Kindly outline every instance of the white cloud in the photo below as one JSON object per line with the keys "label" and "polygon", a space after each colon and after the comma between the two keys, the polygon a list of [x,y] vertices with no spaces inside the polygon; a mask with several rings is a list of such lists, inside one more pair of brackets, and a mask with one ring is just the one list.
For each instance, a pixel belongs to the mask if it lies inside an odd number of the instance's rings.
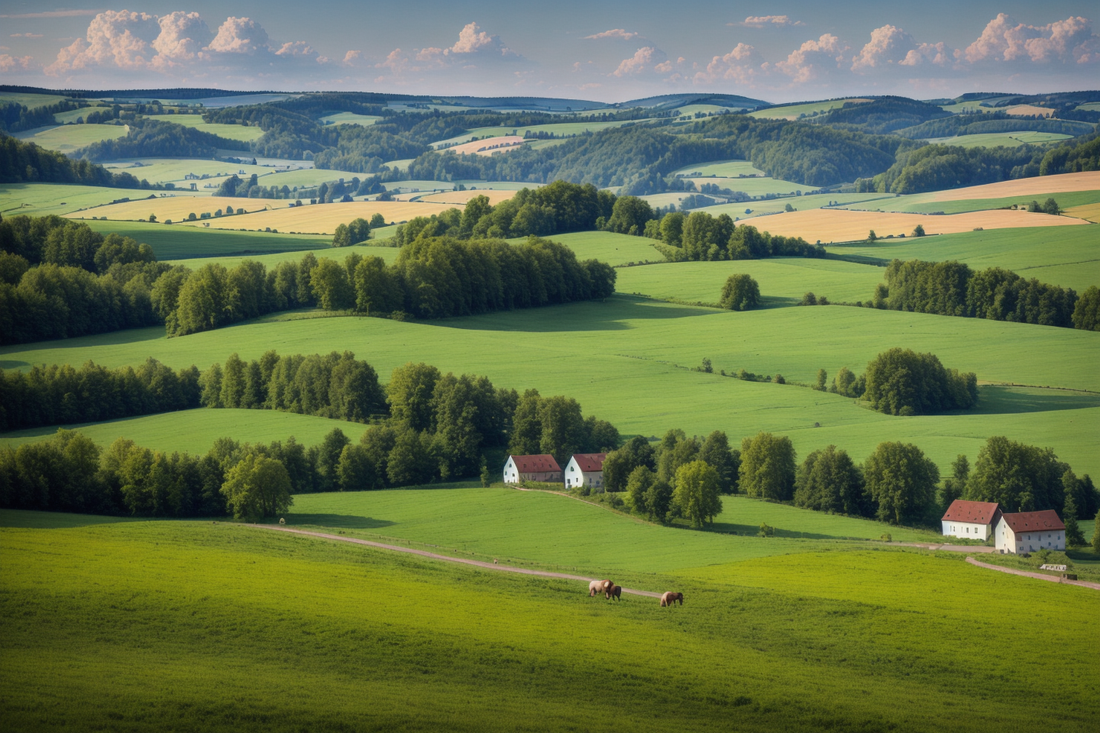
{"label": "white cloud", "polygon": [[615,39],[627,41],[638,38],[640,34],[636,32],[630,32],[623,29],[612,29],[584,37],[585,40]]}
{"label": "white cloud", "polygon": [[767,16],[750,16],[740,23],[730,23],[726,25],[756,28],[764,28],[769,26],[780,27],[788,27],[803,26],[806,24],[800,21],[792,20],[788,15],[769,15]]}
{"label": "white cloud", "polygon": [[194,60],[202,50],[212,40],[212,33],[198,13],[193,12],[189,13],[177,11],[159,18],[160,34],[153,42],[153,48],[157,51],[160,64],[178,63]]}
{"label": "white cloud", "polygon": [[6,73],[16,71],[30,69],[33,63],[32,56],[14,57],[6,53],[0,55],[0,72]]}
{"label": "white cloud", "polygon": [[696,72],[693,80],[698,84],[712,83],[719,80],[732,81],[739,84],[752,85],[758,76],[764,69],[764,62],[760,55],[754,47],[740,42],[736,47],[726,54],[721,56],[714,56],[704,70]]}
{"label": "white cloud", "polygon": [[612,74],[617,77],[623,77],[637,75],[649,72],[664,73],[671,71],[671,66],[664,66],[667,62],[667,55],[658,48],[651,46],[639,48],[631,58],[624,59]]}
{"label": "white cloud", "polygon": [[1073,17],[1043,26],[1033,26],[1017,22],[1005,13],[1001,13],[988,23],[980,37],[965,49],[963,55],[970,63],[1028,61],[1038,62],[1087,63],[1100,61],[1100,38],[1092,32],[1090,20],[1080,17]]}
{"label": "white cloud", "polygon": [[796,83],[805,83],[835,72],[849,47],[841,43],[836,35],[824,34],[817,40],[808,40],[797,50],[790,53],[786,61],[778,62],[775,66],[788,75]]}
{"label": "white cloud", "polygon": [[15,38],[23,38],[36,39],[44,37],[42,34],[38,34],[28,32],[24,33],[14,33],[9,36]]}
{"label": "white cloud", "polygon": [[259,51],[267,49],[268,37],[266,31],[256,22],[250,18],[231,16],[220,26],[216,36],[209,44],[208,50],[219,53],[237,53],[254,54]]}

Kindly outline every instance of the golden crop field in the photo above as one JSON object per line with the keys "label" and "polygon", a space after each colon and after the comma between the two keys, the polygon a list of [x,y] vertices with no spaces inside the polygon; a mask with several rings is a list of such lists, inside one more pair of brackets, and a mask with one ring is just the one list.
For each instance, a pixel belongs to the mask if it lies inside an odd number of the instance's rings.
{"label": "golden crop field", "polygon": [[1096,223],[1100,223],[1100,203],[1094,203],[1073,207],[1066,209],[1064,213],[1069,216],[1087,220]]}
{"label": "golden crop field", "polygon": [[[357,218],[369,219],[376,213],[381,213],[388,223],[400,223],[418,216],[430,216],[457,207],[438,203],[361,201],[297,207],[283,207],[240,216],[213,219],[202,222],[211,228],[244,229],[252,231],[274,229],[284,233],[332,234],[340,224],[345,224]],[[246,199],[232,199],[236,201],[250,201]],[[195,226],[200,222],[189,222]]]}
{"label": "golden crop field", "polygon": [[1100,190],[1100,171],[1092,171],[1012,180],[963,188],[940,191],[932,194],[931,201],[947,201],[1002,198],[1025,195],[1039,195],[1068,192]]}
{"label": "golden crop field", "polygon": [[910,214],[904,213],[817,209],[791,212],[756,218],[749,223],[761,230],[784,236],[801,237],[811,243],[843,242],[865,240],[870,230],[874,230],[878,238],[903,235],[910,236],[917,225],[923,225],[926,234],[944,234],[966,232],[978,229],[994,229],[1049,226],[1088,225],[1082,219],[1027,212],[1022,210],[991,210],[948,215]]}
{"label": "golden crop field", "polygon": [[492,206],[511,198],[518,192],[514,190],[479,190],[456,191],[437,193],[421,197],[417,201],[425,203],[444,204],[464,207],[468,201],[477,196],[486,196]]}
{"label": "golden crop field", "polygon": [[445,149],[460,155],[465,154],[490,155],[500,152],[509,152],[522,146],[525,139],[519,136],[508,135],[473,141],[450,147]]}
{"label": "golden crop field", "polygon": [[1033,116],[1038,115],[1044,117],[1049,117],[1054,114],[1054,110],[1049,108],[1040,107],[1032,105],[1015,105],[1003,109],[1008,115],[1017,116]]}
{"label": "golden crop field", "polygon": [[[230,206],[236,211],[242,208],[249,211],[255,211],[270,207],[287,207],[290,201],[284,200],[254,199],[227,197],[172,195],[163,197],[149,198],[92,208],[69,215],[69,218],[89,218],[93,216],[113,220],[147,220],[151,214],[156,215],[158,221],[163,222],[167,220],[178,222],[186,219],[191,212],[198,217],[203,213],[213,214]],[[240,228],[241,225],[227,224],[222,228]],[[236,222],[231,217],[227,222]]]}

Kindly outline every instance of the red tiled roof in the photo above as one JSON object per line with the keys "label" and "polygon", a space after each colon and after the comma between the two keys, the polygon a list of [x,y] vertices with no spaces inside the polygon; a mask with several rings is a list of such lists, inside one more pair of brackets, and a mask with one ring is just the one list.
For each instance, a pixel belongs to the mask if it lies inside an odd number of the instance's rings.
{"label": "red tiled roof", "polygon": [[1008,526],[1017,534],[1024,532],[1055,531],[1065,530],[1065,526],[1053,509],[1041,511],[1016,513],[1006,513],[1002,515],[1003,520],[1007,522]]}
{"label": "red tiled roof", "polygon": [[594,454],[574,454],[572,457],[576,462],[582,472],[601,472],[604,461],[606,457],[606,453],[596,453]]}
{"label": "red tiled roof", "polygon": [[951,521],[981,524],[992,524],[998,511],[999,505],[995,503],[955,500],[951,505],[943,517],[943,521]]}
{"label": "red tiled roof", "polygon": [[510,456],[520,473],[532,473],[561,472],[560,468],[553,456],[546,454],[539,455]]}

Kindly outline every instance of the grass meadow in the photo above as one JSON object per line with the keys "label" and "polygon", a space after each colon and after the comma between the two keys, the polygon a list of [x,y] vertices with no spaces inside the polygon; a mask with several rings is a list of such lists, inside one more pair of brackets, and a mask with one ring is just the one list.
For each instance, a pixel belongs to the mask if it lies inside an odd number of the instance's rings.
{"label": "grass meadow", "polygon": [[354,124],[364,126],[369,126],[375,124],[378,120],[382,119],[380,116],[364,115],[348,112],[339,112],[321,117],[318,121],[322,124]]}
{"label": "grass meadow", "polygon": [[956,146],[965,148],[984,147],[1016,147],[1026,144],[1045,144],[1070,139],[1072,135],[1031,131],[1021,132],[985,133],[939,138],[928,138],[923,141],[930,143]]}
{"label": "grass meadow", "polygon": [[[766,176],[748,177],[743,178],[733,177],[694,177],[682,176],[693,181],[699,189],[705,184],[714,184],[719,187],[742,192],[750,196],[785,195],[795,196],[800,193],[816,192],[818,188]],[[749,205],[754,202],[745,202]]]}
{"label": "grass meadow", "polygon": [[8,91],[0,92],[0,102],[11,102],[25,106],[29,109],[35,109],[41,107],[55,104],[70,98],[64,95],[58,95],[34,93],[27,93]]}
{"label": "grass meadow", "polygon": [[[104,448],[120,437],[133,440],[140,445],[167,453],[178,451],[202,455],[207,452],[216,440],[225,437],[252,443],[282,441],[293,435],[299,443],[307,446],[319,443],[333,428],[339,428],[350,438],[357,441],[367,427],[363,424],[267,410],[215,409],[200,408],[96,423],[65,426],[77,430]],[[0,446],[17,447],[22,444],[50,438],[57,431],[52,426],[0,433]]]}
{"label": "grass meadow", "polygon": [[855,103],[869,101],[865,99],[838,99],[826,101],[811,102],[773,107],[747,113],[752,117],[767,119],[785,119],[792,120],[797,119],[802,115],[811,115],[843,107],[845,103]]}
{"label": "grass meadow", "polygon": [[726,160],[688,166],[674,171],[671,175],[690,178],[708,177],[737,178],[741,176],[753,177],[758,176],[766,176],[765,172],[753,166],[750,161],[742,160]]}
{"label": "grass meadow", "polygon": [[292,253],[291,259],[300,259],[304,250],[330,249],[331,237],[250,232],[167,225],[147,222],[87,220],[89,227],[104,234],[114,232],[151,245],[159,261],[180,260],[200,257],[217,258],[236,256],[266,255],[272,253]]}
{"label": "grass meadow", "polygon": [[[647,238],[609,232],[578,232],[574,233],[550,235],[548,238],[567,246],[574,252],[579,260],[596,259],[616,267],[629,263],[654,262],[665,262],[665,257],[653,246],[656,241]],[[507,241],[516,244],[524,242],[527,238],[515,238]],[[624,271],[620,270],[618,274],[620,278],[624,276]]]}
{"label": "grass meadow", "polygon": [[[106,204],[122,198],[145,199],[151,194],[140,190],[63,184],[35,183],[0,184],[0,214],[7,216],[22,214],[34,216],[63,215]],[[176,191],[175,195],[199,197],[203,194]],[[93,211],[86,216],[98,215]]]}
{"label": "grass meadow", "polygon": [[[821,552],[751,558],[672,575],[616,573],[628,587],[683,590],[685,605],[663,610],[653,599],[629,597],[617,604],[587,597],[583,583],[497,573],[224,523],[144,521],[0,511],[0,548],[5,559],[0,598],[0,714],[12,729],[83,729],[191,731],[442,730],[584,729],[612,714],[617,728],[636,730],[985,730],[1003,728],[1089,731],[1098,679],[1090,634],[1096,608],[1095,591],[1005,576],[967,565],[958,558],[908,552]],[[1033,695],[1035,679],[1058,679],[1059,695]],[[1058,652],[1034,655],[1035,645]]]}
{"label": "grass meadow", "polygon": [[829,248],[829,255],[841,257],[854,255],[864,258],[873,258],[885,266],[891,259],[937,261],[957,260],[977,269],[1000,267],[1011,270],[1027,278],[1035,278],[1043,282],[1074,288],[1079,293],[1092,285],[1100,285],[1100,237],[1096,226],[1056,228],[1029,228],[956,233],[930,237],[885,240],[839,245]]}
{"label": "grass meadow", "polygon": [[78,124],[41,128],[15,133],[13,136],[21,140],[34,143],[40,147],[65,153],[71,153],[96,142],[124,137],[128,134],[128,126],[108,124]]}
{"label": "grass meadow", "polygon": [[635,121],[599,121],[548,123],[539,125],[503,127],[487,127],[475,128],[463,135],[432,143],[433,148],[440,149],[468,142],[474,139],[517,135],[521,137],[528,132],[535,134],[543,132],[560,137],[565,137],[581,135],[587,132],[594,132],[626,125],[643,123],[647,120]]}
{"label": "grass meadow", "polygon": [[[281,252],[275,251],[268,254],[251,254],[230,256],[220,255],[176,260],[172,264],[181,264],[195,270],[209,263],[217,263],[231,269],[246,259],[261,263],[270,271],[282,261],[299,262],[306,253],[299,250]],[[330,246],[329,241],[323,240],[318,243],[317,248],[310,251],[317,258],[327,258],[334,259],[342,263],[353,253],[363,257],[374,256],[380,257],[388,264],[392,264],[396,259],[400,251],[397,247],[363,245],[335,248]],[[312,315],[323,314],[323,311],[306,311]],[[283,235],[272,235],[277,237]]]}
{"label": "grass meadow", "polygon": [[[247,177],[252,175],[263,176],[271,174],[273,168],[257,165],[228,163],[223,161],[188,158],[144,158],[140,159],[125,159],[109,163],[105,166],[114,171],[125,170],[139,179],[145,179],[153,183],[174,182],[186,191],[192,182],[196,183],[199,191],[209,195],[210,189],[203,188],[208,184],[220,185],[221,181],[233,175]],[[194,181],[186,180],[187,174],[208,175],[207,179]]]}
{"label": "grass meadow", "polygon": [[196,114],[169,114],[167,115],[148,115],[146,119],[149,119],[176,124],[229,139],[247,142],[251,142],[262,136],[264,132],[260,127],[242,125],[211,123],[204,121],[202,115]]}
{"label": "grass meadow", "polygon": [[[973,460],[987,436],[998,435],[1051,447],[1079,473],[1100,474],[1100,463],[1092,436],[1100,432],[1100,373],[1096,369],[1100,335],[1076,330],[840,306],[777,308],[741,313],[663,303],[621,294],[605,301],[421,323],[362,317],[318,317],[318,312],[289,312],[215,331],[168,339],[160,327],[0,349],[3,368],[26,368],[33,364],[97,362],[109,367],[140,363],[150,355],[175,368],[221,362],[233,351],[250,360],[272,347],[285,354],[351,350],[372,364],[384,383],[394,368],[410,361],[437,364],[442,370],[488,376],[498,386],[539,389],[544,395],[562,394],[577,398],[587,413],[608,419],[626,434],[660,435],[674,426],[699,436],[721,428],[736,442],[763,429],[790,435],[801,456],[834,442],[860,461],[885,439],[917,443],[945,472],[956,455],[965,451]],[[842,365],[861,372],[870,359],[892,345],[935,353],[946,366],[977,373],[979,380],[1031,387],[985,387],[985,408],[970,413],[898,418],[877,413],[852,400],[788,384],[748,382],[721,376],[717,371],[781,374],[789,381],[812,384],[820,367],[832,376]],[[704,357],[712,360],[715,375],[694,371]]]}

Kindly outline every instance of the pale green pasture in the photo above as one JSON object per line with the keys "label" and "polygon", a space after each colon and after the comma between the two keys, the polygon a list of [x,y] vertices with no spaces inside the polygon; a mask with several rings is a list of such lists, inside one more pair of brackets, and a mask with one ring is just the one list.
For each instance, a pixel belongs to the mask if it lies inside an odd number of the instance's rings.
{"label": "pale green pasture", "polygon": [[942,213],[947,214],[1008,208],[1014,205],[1025,208],[1032,201],[1043,203],[1048,198],[1054,198],[1062,209],[1100,202],[1100,191],[1078,191],[1069,192],[1023,195],[990,199],[968,199],[952,201],[936,201],[936,192],[930,193],[896,196],[892,194],[877,194],[878,198],[843,206],[852,209],[892,211],[916,213]]}
{"label": "pale green pasture", "polygon": [[1075,109],[1090,111],[1100,111],[1100,102],[1088,102],[1080,105]]}
{"label": "pale green pasture", "polygon": [[[228,268],[234,267],[244,260],[249,260],[261,263],[270,271],[283,261],[299,263],[307,251],[290,250],[265,254],[249,254],[237,256],[217,256],[175,260],[171,263],[184,265],[194,270],[207,264],[216,263]],[[353,253],[363,257],[376,256],[381,258],[388,264],[393,264],[401,250],[395,247],[358,245],[349,247],[331,247],[329,241],[318,241],[316,248],[309,250],[316,258],[330,258],[342,263]]]}
{"label": "pale green pasture", "polygon": [[[608,232],[578,232],[574,233],[552,235],[547,238],[567,246],[574,252],[579,260],[595,259],[617,267],[629,263],[654,262],[665,262],[664,255],[654,248],[655,241],[648,238]],[[513,243],[523,243],[526,238],[508,240]],[[623,277],[624,269],[619,269],[619,278]]]}
{"label": "pale green pasture", "polygon": [[[808,210],[828,207],[835,202],[838,208],[858,208],[854,204],[863,204],[885,198],[893,198],[893,195],[869,193],[855,194],[825,193],[727,204],[720,204],[699,209],[714,216],[724,213],[736,219],[740,219],[783,212],[789,204],[796,210]],[[752,224],[762,229],[767,228],[760,224]],[[751,210],[749,214],[744,213],[747,208]]]}
{"label": "pale green pasture", "polygon": [[189,227],[140,222],[98,220],[85,222],[93,229],[105,233],[117,233],[151,245],[158,260],[166,261],[200,257],[215,259],[225,264],[231,259],[235,262],[242,258],[229,257],[235,255],[244,256],[284,252],[300,258],[303,250],[330,248],[331,238],[320,236],[280,234],[250,231],[244,232],[229,230]]}
{"label": "pale green pasture", "polygon": [[402,192],[406,193],[415,192],[425,193],[432,192],[449,192],[455,190],[459,184],[463,185],[469,190],[489,190],[514,191],[538,188],[545,184],[532,182],[488,181],[473,179],[466,179],[451,181],[441,181],[422,179],[413,179],[383,184],[386,189],[392,192]]}
{"label": "pale green pasture", "polygon": [[827,296],[831,302],[852,302],[871,299],[876,285],[883,280],[883,268],[828,259],[791,258],[710,262],[682,262],[619,269],[616,287],[619,292],[639,294],[661,299],[671,299],[689,302],[717,303],[726,280],[732,274],[748,274],[758,282],[765,307],[796,305],[807,291],[812,291],[817,296]]}
{"label": "pale green pasture", "polygon": [[1016,147],[1026,144],[1044,144],[1069,139],[1072,135],[1031,131],[1019,132],[983,133],[941,138],[928,138],[924,140],[929,143],[956,146],[965,148],[986,147]]}
{"label": "pale green pasture", "polygon": [[980,113],[989,113],[997,111],[995,108],[984,106],[977,100],[972,102],[961,102],[948,105],[939,105],[943,110],[954,114],[979,112]]}
{"label": "pale green pasture", "polygon": [[837,100],[810,102],[774,107],[750,112],[748,116],[764,119],[782,119],[790,117],[796,118],[800,115],[808,115],[840,108],[847,102],[856,101],[849,99],[839,99]]}
{"label": "pale green pasture", "polygon": [[126,137],[129,128],[124,125],[96,124],[77,124],[33,129],[13,134],[16,138],[39,145],[40,147],[65,153],[70,153],[99,141]]}
{"label": "pale green pasture", "polygon": [[730,160],[691,165],[674,171],[671,175],[687,177],[717,177],[736,178],[740,176],[765,176],[765,172],[754,167],[750,161],[740,160]]}
{"label": "pale green pasture", "polygon": [[[128,330],[99,336],[0,348],[0,362],[7,369],[42,363],[82,363],[89,359],[109,367],[140,363],[150,355],[175,368],[223,361],[232,352],[253,360],[272,347],[285,354],[350,350],[373,365],[384,382],[394,368],[410,361],[432,363],[444,371],[486,375],[498,386],[574,396],[588,413],[610,420],[625,434],[659,435],[676,426],[694,435],[725,429],[734,443],[761,430],[793,435],[800,454],[833,441],[860,461],[876,443],[920,432],[928,437],[917,442],[947,471],[963,424],[975,439],[1001,434],[1029,443],[1052,446],[1062,458],[1081,455],[1074,470],[1100,476],[1100,460],[1093,437],[1100,432],[1100,411],[1093,396],[1051,391],[1049,399],[1000,399],[996,413],[903,418],[880,414],[842,397],[795,386],[750,382],[694,371],[704,358],[711,359],[715,371],[782,374],[790,381],[813,383],[820,367],[832,374],[843,365],[859,373],[876,354],[895,346],[935,353],[946,366],[977,373],[979,380],[1100,391],[1100,333],[1000,322],[839,306],[774,308],[742,313],[673,305],[618,294],[606,301],[421,323],[354,317],[317,318],[310,312],[292,312],[211,332],[166,340],[161,328]],[[867,447],[848,446],[858,440]]]}
{"label": "pale green pasture", "polygon": [[384,118],[378,116],[364,115],[348,112],[340,112],[321,117],[319,120],[322,124],[354,124],[362,126],[369,126]]}
{"label": "pale green pasture", "polygon": [[524,136],[526,132],[538,133],[545,132],[559,137],[579,135],[589,132],[596,132],[607,129],[620,127],[630,124],[643,124],[648,120],[635,120],[633,121],[586,121],[551,123],[538,125],[506,127],[502,126],[473,128],[463,135],[431,143],[434,148],[439,149],[467,142],[472,140],[513,135]]}
{"label": "pale green pasture", "polygon": [[[52,214],[61,215],[110,203],[116,200],[126,198],[137,200],[160,194],[145,190],[48,183],[9,183],[0,185],[0,212],[5,216],[20,214],[43,216]],[[177,190],[172,195],[207,195],[202,193]],[[87,217],[94,215],[94,211],[89,211]]]}
{"label": "pale green pasture", "polygon": [[[77,430],[104,448],[120,437],[133,440],[139,445],[164,452],[184,451],[195,454],[205,454],[219,438],[230,437],[241,442],[268,443],[277,440],[285,442],[289,436],[294,436],[298,442],[307,446],[318,444],[333,428],[340,428],[351,440],[358,440],[366,428],[364,424],[268,410],[218,409],[200,408],[189,410],[114,420],[100,423],[66,425],[68,429]],[[55,426],[0,433],[0,445],[13,447],[50,438],[57,431]],[[202,369],[209,364],[197,364]]]}
{"label": "pale green pasture", "polygon": [[711,104],[690,104],[679,108],[676,110],[681,117],[685,116],[689,116],[693,117],[696,113],[711,114],[719,114],[728,111],[739,111],[745,108],[740,107],[728,107]]}
{"label": "pale green pasture", "polygon": [[818,191],[818,188],[795,183],[766,176],[748,177],[702,177],[682,176],[693,181],[699,189],[706,183],[715,184],[720,188],[724,188],[745,193],[751,196],[778,195],[795,195],[799,192],[805,193]]}
{"label": "pale green pasture", "polygon": [[342,179],[348,184],[353,178],[363,179],[369,176],[366,174],[345,171],[311,168],[304,168],[285,171],[275,172],[270,168],[266,168],[266,174],[262,174],[258,181],[261,185],[268,186],[311,187],[318,186],[322,183],[330,183]]}
{"label": "pale green pasture", "polygon": [[[273,168],[256,165],[231,163],[215,160],[192,158],[148,158],[144,159],[124,159],[111,162],[105,166],[113,171],[125,171],[138,178],[148,180],[152,183],[162,183],[171,182],[177,184],[179,190],[188,190],[191,183],[196,183],[199,191],[210,191],[203,188],[209,183],[220,184],[223,180],[233,175],[247,177],[253,174],[263,176],[271,173]],[[208,178],[191,181],[185,178],[190,174],[201,176],[206,175]]]}
{"label": "pale green pasture", "polygon": [[200,114],[168,114],[166,115],[149,115],[147,119],[171,123],[195,129],[224,138],[246,142],[251,142],[261,137],[265,133],[260,127],[254,126],[214,123],[205,122]]}
{"label": "pale green pasture", "polygon": [[388,167],[394,170],[406,170],[408,167],[415,159],[401,159],[399,160],[395,160],[384,163],[384,166]]}
{"label": "pale green pasture", "polygon": [[22,105],[30,109],[36,109],[40,107],[52,105],[70,98],[64,95],[12,92],[0,92],[0,102],[11,102]]}
{"label": "pale green pasture", "polygon": [[[1082,291],[1091,285],[1100,285],[1100,225],[1078,227],[1036,228],[980,231],[915,238],[880,240],[873,244],[838,245],[828,248],[831,255],[857,255],[876,258],[884,264],[893,259],[936,261],[958,260],[976,269],[1000,267],[1014,271],[1025,277]],[[873,290],[864,295],[863,301],[873,295]]]}
{"label": "pale green pasture", "polygon": [[65,124],[76,123],[78,118],[85,118],[92,112],[103,108],[101,105],[94,105],[91,107],[83,107],[75,110],[71,110],[54,114],[55,121],[59,124]]}

